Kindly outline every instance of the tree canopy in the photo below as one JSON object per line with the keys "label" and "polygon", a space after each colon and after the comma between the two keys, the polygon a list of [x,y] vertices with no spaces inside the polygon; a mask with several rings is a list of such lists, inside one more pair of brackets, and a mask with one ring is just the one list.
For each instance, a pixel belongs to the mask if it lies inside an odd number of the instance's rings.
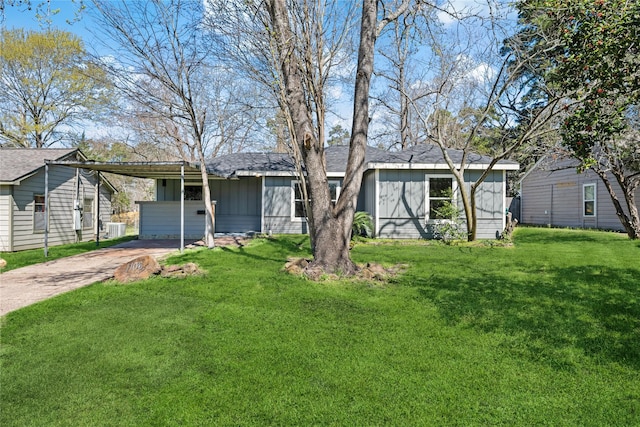
{"label": "tree canopy", "polygon": [[18,30],[3,30],[0,37],[0,91],[3,95],[0,99],[0,143],[11,146],[34,147],[46,147],[60,141],[68,134],[74,132],[74,127],[84,119],[95,117],[108,100],[103,71],[97,66],[89,61],[82,42],[76,35],[60,30],[47,30],[42,32]]}

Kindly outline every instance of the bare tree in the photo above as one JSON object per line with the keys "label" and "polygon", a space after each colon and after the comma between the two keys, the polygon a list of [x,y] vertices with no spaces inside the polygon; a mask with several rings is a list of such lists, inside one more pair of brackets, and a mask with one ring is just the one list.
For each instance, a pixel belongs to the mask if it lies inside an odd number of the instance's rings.
{"label": "bare tree", "polygon": [[100,59],[109,69],[113,82],[130,103],[131,108],[125,111],[134,115],[138,123],[134,128],[146,132],[150,131],[154,138],[182,159],[199,162],[202,181],[202,193],[206,212],[205,241],[210,249],[214,244],[213,212],[206,163],[208,159],[225,150],[240,150],[257,122],[256,114],[243,114],[252,111],[253,102],[246,100],[237,103],[237,86],[228,70],[213,63],[212,46],[205,40],[201,23],[205,13],[202,2],[185,0],[130,2],[124,1],[118,2],[94,0],[96,19],[106,40],[105,45],[114,52],[114,58]]}
{"label": "bare tree", "polygon": [[[511,156],[557,131],[560,120],[573,103],[580,102],[580,97],[575,97],[571,102],[564,95],[555,95],[549,91],[546,102],[539,104],[525,96],[528,91],[526,70],[529,64],[518,55],[522,47],[517,39],[508,39],[508,34],[500,31],[496,16],[492,15],[483,19],[474,16],[471,20],[459,22],[455,29],[456,41],[446,37],[436,50],[439,64],[437,73],[431,81],[423,86],[419,101],[412,100],[416,116],[420,119],[428,142],[435,144],[439,147],[448,166],[458,185],[458,194],[464,212],[468,241],[474,241],[477,235],[477,193],[498,162]],[[490,163],[475,180],[469,183],[470,176],[467,172],[476,151],[490,156]],[[461,160],[454,162],[449,154],[448,149],[458,149],[462,151]],[[540,85],[539,90],[544,91],[544,87]]]}

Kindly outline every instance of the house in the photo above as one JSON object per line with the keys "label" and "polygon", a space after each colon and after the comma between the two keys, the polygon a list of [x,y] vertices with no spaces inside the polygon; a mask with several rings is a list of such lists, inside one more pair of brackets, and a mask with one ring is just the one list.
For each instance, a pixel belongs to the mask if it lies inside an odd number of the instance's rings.
{"label": "house", "polygon": [[[577,172],[578,161],[574,159],[557,155],[549,155],[544,157],[533,166],[523,177],[520,182],[520,195],[521,199],[520,214],[520,222],[526,224],[565,227],[593,228],[625,231],[617,215],[609,194],[602,181],[593,171],[589,170],[582,173]],[[622,191],[612,174],[610,180],[616,193],[623,200]],[[636,200],[640,200],[640,187],[636,192]]]}
{"label": "house", "polygon": [[[440,220],[435,211],[443,202],[449,200],[461,207],[456,182],[437,146],[425,144],[400,152],[388,152],[367,146],[365,171],[357,210],[366,211],[373,217],[375,236],[387,238],[433,238],[433,225]],[[287,153],[238,153],[217,157],[207,165],[210,181],[211,196],[215,203],[215,232],[220,233],[239,233],[251,231],[266,233],[307,233],[302,198],[293,161]],[[168,175],[155,179],[155,202],[138,202],[140,209],[140,238],[166,238],[180,236],[180,221],[181,179]],[[481,185],[477,194],[478,238],[493,238],[504,229],[506,202],[506,170],[518,170],[518,163],[500,160]],[[204,211],[202,203],[202,183],[191,169],[185,181],[184,220],[184,234],[186,238],[201,238],[204,227]],[[348,146],[332,146],[325,149],[327,172],[332,198],[337,199],[343,184],[348,154]],[[470,155],[465,175],[466,185],[476,180],[487,167],[491,159],[481,155]],[[462,151],[447,150],[454,163],[461,161]]]}
{"label": "house", "polygon": [[[77,149],[34,149],[0,148],[0,251],[14,251],[44,247],[45,215],[49,225],[48,244],[51,246],[95,239],[96,233],[101,232],[111,213],[111,197],[115,190],[108,181],[101,179],[98,196],[97,176],[94,172],[57,165],[50,165],[45,178],[45,161],[60,161],[64,160],[87,161],[86,157]],[[48,197],[48,209],[45,203],[45,196]]]}

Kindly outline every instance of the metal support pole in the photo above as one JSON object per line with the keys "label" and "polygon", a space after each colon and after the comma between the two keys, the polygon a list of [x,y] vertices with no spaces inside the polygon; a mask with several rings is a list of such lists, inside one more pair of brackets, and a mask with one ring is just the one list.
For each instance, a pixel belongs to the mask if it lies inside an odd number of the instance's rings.
{"label": "metal support pole", "polygon": [[44,206],[44,254],[45,258],[48,257],[48,244],[49,222],[49,205],[48,182],[48,173],[49,169],[47,161],[45,161],[45,171],[44,184],[45,190],[44,199],[45,197]]}
{"label": "metal support pole", "polygon": [[97,183],[96,206],[96,225],[95,223],[96,231],[96,246],[100,247],[99,246],[100,240],[100,181],[101,177],[99,171],[97,171]]}
{"label": "metal support pole", "polygon": [[181,168],[181,211],[180,228],[181,232],[180,243],[180,249],[181,255],[184,251],[184,198],[185,194],[184,171],[184,163],[182,163]]}

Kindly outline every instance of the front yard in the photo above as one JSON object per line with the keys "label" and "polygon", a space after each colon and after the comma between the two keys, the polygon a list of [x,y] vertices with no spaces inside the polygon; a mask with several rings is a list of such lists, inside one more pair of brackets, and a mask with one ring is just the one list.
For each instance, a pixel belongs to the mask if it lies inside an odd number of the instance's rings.
{"label": "front yard", "polygon": [[287,256],[308,256],[306,237],[298,236],[253,241],[248,247],[193,251],[171,259],[171,263],[197,262],[208,275],[183,279],[154,279],[127,285],[107,283],[96,284],[9,314],[2,320],[0,362],[0,424],[4,426],[41,425],[415,425],[479,426],[484,425],[640,425],[640,244],[614,233],[521,228],[516,231],[514,247],[448,246],[428,242],[361,244],[352,250],[355,261],[410,265],[403,275],[386,284],[344,281],[313,282],[281,272]]}

